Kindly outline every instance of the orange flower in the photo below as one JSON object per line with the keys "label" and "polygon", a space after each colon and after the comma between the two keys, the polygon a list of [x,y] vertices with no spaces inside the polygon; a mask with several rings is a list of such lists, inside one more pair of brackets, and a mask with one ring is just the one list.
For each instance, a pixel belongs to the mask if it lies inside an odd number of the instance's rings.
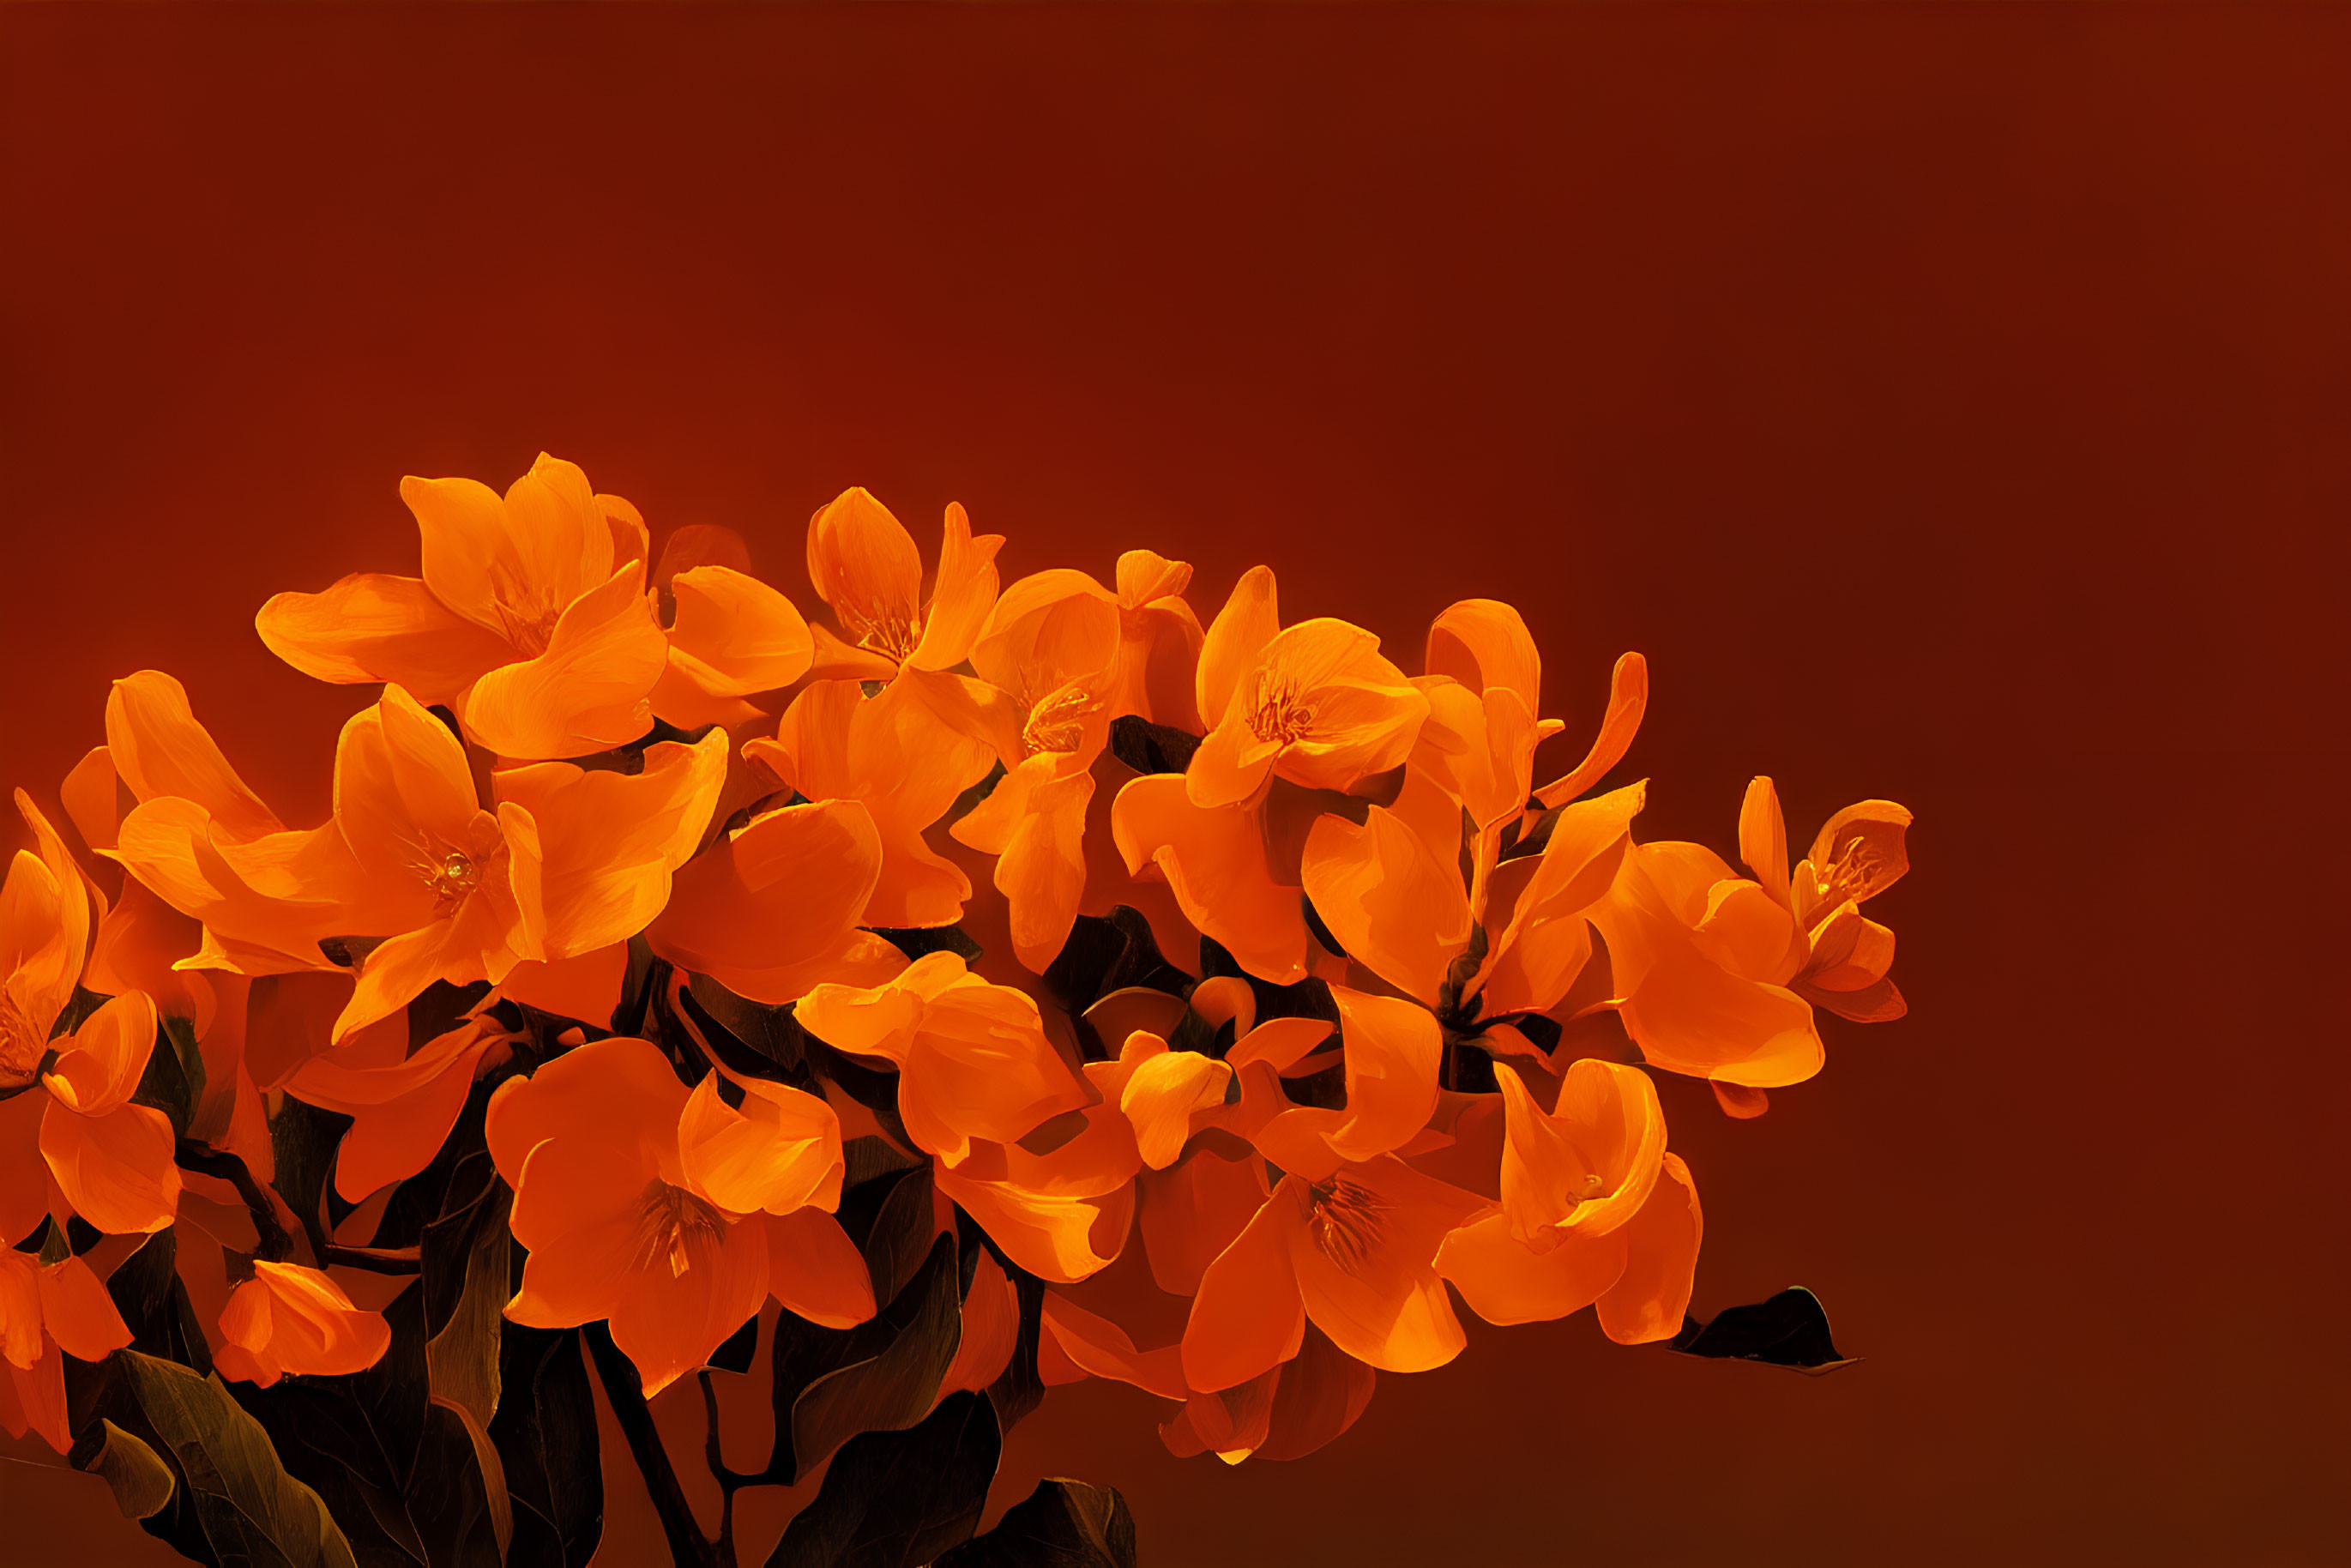
{"label": "orange flower", "polygon": [[457,712],[469,735],[504,758],[574,757],[627,743],[645,735],[653,717],[649,696],[667,666],[669,648],[644,591],[646,529],[635,508],[617,497],[595,495],[579,467],[543,455],[503,497],[474,480],[403,478],[400,493],[418,521],[423,543],[422,579],[368,573],[350,575],[319,594],[280,593],[265,604],[256,621],[265,644],[302,672],[330,682],[398,684]]}
{"label": "orange flower", "polygon": [[1085,1084],[1048,1041],[1036,1003],[1025,993],[971,975],[960,956],[941,951],[923,957],[883,985],[863,988],[831,984],[815,987],[799,1002],[795,1015],[803,1028],[836,1050],[887,1061],[899,1071],[897,1106],[907,1131],[917,1145],[952,1168],[968,1155],[974,1139],[1013,1144],[1053,1115],[1084,1107],[1091,1100]]}
{"label": "orange flower", "polygon": [[1120,640],[1110,674],[1110,708],[1113,716],[1132,713],[1155,723],[1196,733],[1201,727],[1195,682],[1205,633],[1184,594],[1193,574],[1189,563],[1170,560],[1146,549],[1124,551],[1116,562],[1116,601],[1120,614]]}
{"label": "orange flower", "polygon": [[807,547],[810,577],[820,598],[831,608],[847,642],[822,626],[813,627],[816,669],[820,675],[890,681],[902,667],[923,671],[946,671],[965,660],[996,599],[998,577],[993,559],[1003,542],[1001,536],[973,536],[963,507],[948,505],[936,580],[927,602],[922,597],[923,561],[912,538],[889,510],[862,487],[852,486],[816,513],[810,525]]}
{"label": "orange flower", "polygon": [[956,923],[972,889],[962,871],[930,848],[923,836],[967,789],[987,776],[998,759],[1000,748],[975,732],[981,727],[980,701],[968,691],[980,682],[916,670],[869,699],[855,680],[820,680],[806,685],[786,711],[774,739],[753,739],[743,747],[745,758],[765,766],[810,802],[856,801],[863,805],[878,838],[882,859],[867,914],[871,925],[887,927],[936,926]]}
{"label": "orange flower", "polygon": [[60,1039],[52,1035],[83,974],[90,930],[91,890],[56,831],[20,789],[16,802],[35,834],[40,852],[18,852],[0,889],[0,1227],[21,1236],[39,1221],[51,1179],[73,1211],[108,1233],[152,1232],[171,1223],[181,1186],[171,1121],[160,1109],[130,1103],[156,1041],[159,1021],[152,999],[140,991],[114,997]]}
{"label": "orange flower", "polygon": [[690,1093],[653,1045],[622,1036],[578,1047],[526,1079],[510,1080],[492,1096],[486,1132],[497,1170],[515,1189],[512,1232],[529,1250],[521,1289],[505,1311],[511,1320],[538,1327],[568,1327],[609,1318],[615,1342],[635,1364],[648,1396],[700,1365],[773,1294],[793,1312],[828,1327],[849,1327],[872,1315],[872,1283],[862,1257],[828,1211],[837,1202],[842,1165],[838,1123],[820,1101],[778,1085],[747,1083],[741,1110],[727,1109],[709,1078]]}
{"label": "orange flower", "polygon": [[672,873],[694,852],[724,779],[726,741],[721,731],[691,747],[667,742],[646,748],[642,773],[589,772],[564,762],[519,767],[493,775],[501,800],[494,812],[482,807],[462,744],[397,685],[346,724],[337,749],[334,821],[319,831],[225,842],[202,801],[168,796],[147,800],[123,821],[115,856],[177,908],[203,921],[211,936],[206,959],[256,974],[319,967],[318,942],[327,936],[378,939],[359,962],[359,983],[335,1030],[336,1041],[401,1008],[433,983],[502,982],[524,961],[570,959],[611,946],[639,931],[666,903]]}
{"label": "orange flower", "polygon": [[1020,580],[999,599],[971,653],[972,667],[1008,702],[1019,738],[1006,774],[979,803],[950,826],[956,841],[998,858],[993,883],[1008,900],[1015,955],[1030,971],[1042,973],[1067,941],[1083,895],[1086,874],[1083,833],[1094,784],[1090,769],[1102,750],[1117,701],[1116,664],[1123,649],[1121,605],[1081,572],[1058,570]]}
{"label": "orange flower", "polygon": [[654,716],[683,729],[714,722],[739,727],[761,716],[744,697],[792,685],[808,673],[814,658],[814,643],[808,622],[785,595],[747,573],[748,552],[731,530],[699,526],[679,530],[665,547],[653,585],[675,604],[668,636],[667,664],[651,695]]}
{"label": "orange flower", "polygon": [[1197,697],[1202,718],[1214,724],[1186,770],[1186,791],[1194,805],[1206,809],[1245,803],[1259,797],[1270,779],[1277,775],[1306,788],[1344,790],[1405,762],[1428,711],[1427,700],[1392,663],[1377,654],[1378,638],[1344,622],[1322,618],[1280,629],[1273,574],[1262,566],[1246,573],[1206,634],[1197,669]]}
{"label": "orange flower", "polygon": [[132,1336],[103,1284],[86,1262],[73,1256],[36,1258],[12,1249],[0,1251],[0,1353],[7,1375],[0,1380],[0,1427],[15,1438],[32,1429],[61,1455],[71,1446],[60,1352],[92,1362],[131,1342]]}
{"label": "orange flower", "polygon": [[1242,1070],[1250,1142],[1284,1174],[1262,1206],[1202,1274],[1182,1343],[1187,1385],[1213,1392],[1246,1383],[1297,1354],[1309,1319],[1349,1356],[1385,1371],[1421,1371],[1450,1361],[1465,1341],[1434,1267],[1438,1246],[1483,1200],[1411,1168],[1392,1153],[1419,1133],[1435,1109],[1441,1037],[1433,1017],[1412,1003],[1334,988],[1344,1037],[1347,1103],[1343,1110],[1286,1106],[1270,1061],[1252,1062]]}
{"label": "orange flower", "polygon": [[1487,1322],[1509,1323],[1559,1318],[1595,1303],[1604,1332],[1621,1343],[1668,1339],[1681,1328],[1703,1228],[1698,1197],[1686,1166],[1666,1149],[1666,1127],[1653,1082],[1639,1069],[1584,1059],[1568,1067],[1552,1110],[1545,1112],[1510,1065],[1497,1065],[1506,1119],[1499,1209],[1463,1227],[1444,1241],[1437,1268]]}
{"label": "orange flower", "polygon": [[266,1387],[287,1374],[336,1375],[357,1373],[377,1364],[390,1345],[390,1328],[381,1312],[358,1308],[344,1290],[324,1272],[300,1265],[256,1260],[254,1276],[233,1291],[218,1322],[225,1341],[214,1357],[214,1365],[224,1379],[250,1381]]}
{"label": "orange flower", "polygon": [[819,983],[879,984],[906,967],[901,950],[862,926],[883,871],[883,849],[867,807],[852,800],[781,807],[756,816],[679,871],[669,904],[646,932],[653,951],[684,970],[708,976],[743,997],[772,1005],[793,1003]]}
{"label": "orange flower", "polygon": [[1740,825],[1740,855],[1766,893],[1785,902],[1804,938],[1806,954],[1788,986],[1806,1000],[1855,1021],[1887,1021],[1904,1016],[1907,1007],[1886,974],[1894,955],[1895,938],[1890,929],[1860,915],[1860,905],[1898,881],[1907,869],[1906,834],[1913,818],[1907,809],[1889,801],[1868,800],[1834,813],[1816,837],[1806,859],[1790,873],[1783,821],[1772,780],[1761,775],[1752,780],[1742,805]]}

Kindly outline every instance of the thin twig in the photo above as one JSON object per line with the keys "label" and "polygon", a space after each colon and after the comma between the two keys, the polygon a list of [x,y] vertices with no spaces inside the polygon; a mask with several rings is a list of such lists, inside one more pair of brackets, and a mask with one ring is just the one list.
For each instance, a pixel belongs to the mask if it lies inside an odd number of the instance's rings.
{"label": "thin twig", "polygon": [[701,1533],[645,1401],[635,1366],[613,1342],[606,1323],[590,1324],[582,1332],[599,1377],[647,1487],[649,1496],[662,1524],[676,1568],[718,1568],[712,1544]]}
{"label": "thin twig", "polygon": [[231,1153],[208,1149],[195,1143],[182,1141],[175,1149],[175,1163],[183,1169],[229,1181],[235,1187],[250,1212],[256,1232],[256,1257],[274,1262],[283,1262],[292,1252],[292,1242],[269,1196],[242,1158]]}

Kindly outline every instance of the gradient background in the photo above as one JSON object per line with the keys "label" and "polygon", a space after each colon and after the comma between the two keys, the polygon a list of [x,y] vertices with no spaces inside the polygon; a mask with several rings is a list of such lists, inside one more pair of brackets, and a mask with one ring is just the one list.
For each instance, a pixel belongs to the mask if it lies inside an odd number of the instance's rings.
{"label": "gradient background", "polygon": [[[1008,577],[1145,544],[1196,563],[1204,609],[1252,561],[1278,569],[1286,611],[1366,622],[1410,664],[1429,615],[1470,593],[1521,604],[1550,662],[1546,708],[1588,736],[1617,652],[1646,652],[1656,693],[1632,765],[1655,778],[1646,832],[1729,844],[1746,778],[1777,776],[1795,835],[1869,794],[1913,806],[1916,875],[1885,903],[1913,1017],[1873,1030],[1828,1020],[1830,1069],[1752,1124],[1724,1121],[1698,1084],[1664,1086],[1708,1211],[1699,1312],[1809,1283],[1863,1364],[1823,1380],[1610,1346],[1589,1321],[1473,1333],[1453,1369],[1390,1378],[1349,1438],[1290,1466],[1168,1458],[1147,1396],[1103,1385],[1061,1392],[1009,1440],[998,1504],[1046,1472],[1114,1483],[1132,1500],[1148,1564],[2339,1563],[2345,1466],[2342,525],[2351,496],[2351,15],[2339,10],[1953,8],[503,10],[21,8],[0,12],[0,774],[45,794],[99,732],[107,680],[145,665],[172,670],[254,785],[293,821],[324,814],[332,733],[362,694],[307,682],[264,652],[250,620],[268,592],[415,563],[402,473],[509,480],[547,447],[667,526],[729,523],[800,602],[803,520],[845,484],[872,486],[927,540],[949,498],[1005,535]],[[0,1463],[10,1562],[151,1560],[96,1480]],[[604,1563],[654,1561],[653,1525],[631,1471],[616,1480]]]}

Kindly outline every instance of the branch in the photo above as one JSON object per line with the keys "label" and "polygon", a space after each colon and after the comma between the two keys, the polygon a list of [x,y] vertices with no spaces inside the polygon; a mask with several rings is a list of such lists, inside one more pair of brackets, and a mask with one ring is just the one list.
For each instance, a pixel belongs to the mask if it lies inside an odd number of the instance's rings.
{"label": "branch", "polygon": [[607,1323],[588,1324],[582,1333],[612,1409],[647,1486],[648,1494],[662,1524],[676,1568],[720,1568],[712,1544],[703,1536],[687,1502],[643,1396],[641,1380],[633,1364],[613,1342]]}
{"label": "branch", "polygon": [[284,1261],[292,1252],[291,1237],[281,1223],[274,1202],[240,1156],[229,1153],[211,1150],[199,1144],[182,1140],[174,1149],[175,1163],[183,1169],[230,1181],[248,1207],[256,1232],[256,1257],[275,1262]]}
{"label": "branch", "polygon": [[719,1481],[722,1496],[720,1530],[716,1547],[718,1568],[737,1568],[734,1531],[734,1500],[737,1490],[746,1484],[755,1484],[759,1478],[742,1475],[729,1469],[723,1460],[720,1430],[720,1416],[712,1375],[706,1367],[697,1374],[706,1418],[705,1458],[712,1474]]}

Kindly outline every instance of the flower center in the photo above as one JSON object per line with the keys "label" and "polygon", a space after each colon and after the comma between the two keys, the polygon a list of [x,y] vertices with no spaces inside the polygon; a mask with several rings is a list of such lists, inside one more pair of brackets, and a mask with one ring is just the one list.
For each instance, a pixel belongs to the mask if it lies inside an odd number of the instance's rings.
{"label": "flower center", "polygon": [[1073,683],[1050,694],[1029,709],[1023,727],[1022,738],[1029,753],[1075,753],[1082,743],[1084,720],[1095,705],[1092,693]]}
{"label": "flower center", "polygon": [[1562,1199],[1570,1214],[1583,1202],[1595,1200],[1608,1196],[1606,1180],[1598,1173],[1589,1173],[1582,1179],[1582,1191],[1569,1190],[1561,1193]]}
{"label": "flower center", "polygon": [[464,851],[451,848],[438,855],[420,862],[415,868],[419,878],[435,897],[437,913],[444,915],[460,904],[479,886],[480,870],[474,859]]}
{"label": "flower center", "polygon": [[1864,839],[1857,837],[1849,841],[1835,852],[1829,865],[1819,873],[1820,896],[1823,908],[1832,911],[1849,900],[1857,902],[1867,899],[1883,884],[1884,857]]}
{"label": "flower center", "polygon": [[1314,1184],[1309,1187],[1310,1228],[1318,1249],[1334,1265],[1350,1274],[1358,1273],[1382,1232],[1383,1218],[1392,1205],[1378,1194],[1342,1175]]}
{"label": "flower center", "polygon": [[1259,674],[1247,722],[1251,732],[1259,740],[1285,746],[1302,739],[1313,723],[1316,710],[1303,700],[1291,681]]}
{"label": "flower center", "polygon": [[721,1243],[726,1223],[716,1210],[689,1192],[656,1178],[648,1184],[642,1197],[632,1261],[637,1270],[647,1270],[664,1263],[672,1279],[684,1275],[692,1267],[697,1252],[706,1255]]}
{"label": "flower center", "polygon": [[921,641],[921,617],[911,606],[867,604],[845,600],[834,607],[844,630],[850,632],[856,645],[883,654],[900,664],[911,656]]}
{"label": "flower center", "polygon": [[490,569],[493,604],[507,639],[532,658],[545,653],[563,607],[553,602],[551,594],[522,580],[506,562],[494,562]]}

